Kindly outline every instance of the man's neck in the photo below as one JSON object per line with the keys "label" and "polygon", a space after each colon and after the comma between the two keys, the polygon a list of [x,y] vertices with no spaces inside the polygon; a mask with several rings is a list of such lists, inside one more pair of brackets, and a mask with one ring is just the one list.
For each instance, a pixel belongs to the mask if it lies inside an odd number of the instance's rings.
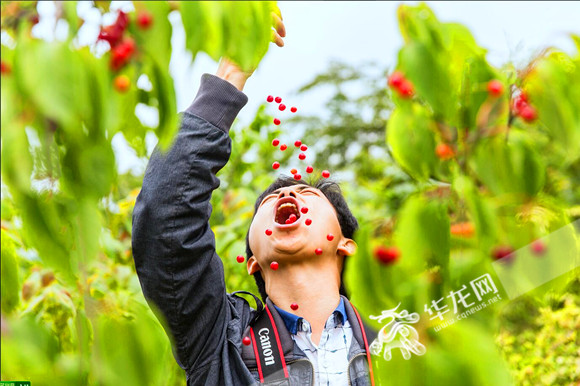
{"label": "man's neck", "polygon": [[[282,268],[266,282],[266,290],[269,297],[276,306],[284,310],[304,318],[309,322],[312,328],[312,339],[314,343],[318,343],[326,322],[328,318],[336,308],[340,301],[339,287],[340,283],[340,277],[326,276],[325,272],[333,271],[310,265],[294,265]],[[291,303],[295,303],[300,307],[296,310],[291,309]]]}

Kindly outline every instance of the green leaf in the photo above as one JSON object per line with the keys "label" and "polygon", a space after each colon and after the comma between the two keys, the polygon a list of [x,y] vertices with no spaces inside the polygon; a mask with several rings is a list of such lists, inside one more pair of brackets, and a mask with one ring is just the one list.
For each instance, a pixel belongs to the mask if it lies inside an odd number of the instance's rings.
{"label": "green leaf", "polygon": [[1,301],[2,313],[10,314],[12,312],[18,307],[20,298],[20,284],[18,268],[18,257],[15,250],[15,244],[10,235],[2,229],[1,233]]}
{"label": "green leaf", "polygon": [[413,177],[420,180],[424,180],[428,179],[438,162],[435,153],[435,131],[434,124],[424,107],[417,104],[412,104],[411,106],[399,107],[392,114],[388,121],[386,130],[387,142],[390,147],[394,159]]}
{"label": "green leaf", "polygon": [[[165,1],[139,1],[135,2],[136,12],[131,14],[131,22],[129,25],[129,29],[136,40],[138,44],[139,50],[141,50],[147,55],[149,60],[157,61],[162,68],[169,72],[169,65],[172,49],[171,43],[172,27],[168,17],[171,11],[170,4]],[[150,27],[146,29],[139,28],[134,20],[138,15],[140,10],[145,10],[152,14],[153,21]]]}
{"label": "green leaf", "polygon": [[157,92],[157,97],[159,117],[159,124],[156,133],[159,139],[159,145],[162,150],[168,149],[172,143],[178,130],[178,118],[173,80],[167,71],[162,68],[154,61],[152,69],[152,82]]}

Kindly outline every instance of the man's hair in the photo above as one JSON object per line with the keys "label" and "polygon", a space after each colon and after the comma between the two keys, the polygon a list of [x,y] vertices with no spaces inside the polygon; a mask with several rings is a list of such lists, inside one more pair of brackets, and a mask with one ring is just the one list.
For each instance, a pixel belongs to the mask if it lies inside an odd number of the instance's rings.
{"label": "man's hair", "polygon": [[[324,179],[319,179],[312,182],[307,182],[300,180],[296,180],[292,177],[286,176],[280,176],[257,198],[254,209],[253,220],[260,204],[265,197],[280,188],[296,185],[307,185],[318,189],[323,193],[333,206],[336,211],[339,224],[343,235],[347,238],[353,238],[354,233],[358,228],[358,222],[350,210],[343,196],[339,185],[335,182]],[[265,282],[260,271],[256,271],[253,275],[261,297],[265,303],[267,295],[265,288]],[[343,266],[340,274],[341,282],[339,293],[348,297],[347,293],[344,287],[343,276],[346,264],[346,260],[344,260]],[[247,258],[253,256],[249,243],[249,229],[246,236],[246,254]]]}

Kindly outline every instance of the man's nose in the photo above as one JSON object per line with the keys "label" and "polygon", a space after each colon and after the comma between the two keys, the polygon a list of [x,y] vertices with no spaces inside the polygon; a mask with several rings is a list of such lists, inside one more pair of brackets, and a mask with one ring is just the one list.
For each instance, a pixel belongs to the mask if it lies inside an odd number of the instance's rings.
{"label": "man's nose", "polygon": [[284,187],[286,188],[282,188],[278,196],[278,198],[286,197],[290,196],[295,198],[297,197],[296,193],[295,188],[291,187]]}

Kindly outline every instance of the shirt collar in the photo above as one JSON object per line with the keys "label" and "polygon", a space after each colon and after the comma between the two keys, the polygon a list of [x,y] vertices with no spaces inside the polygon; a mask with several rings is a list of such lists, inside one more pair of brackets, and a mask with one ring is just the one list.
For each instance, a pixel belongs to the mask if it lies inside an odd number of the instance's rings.
{"label": "shirt collar", "polygon": [[[303,318],[281,309],[275,305],[274,306],[282,318],[288,330],[292,334],[297,334],[298,328],[300,322]],[[347,319],[347,317],[343,298],[341,296],[339,304],[333,312],[333,314],[341,315],[343,325]]]}

